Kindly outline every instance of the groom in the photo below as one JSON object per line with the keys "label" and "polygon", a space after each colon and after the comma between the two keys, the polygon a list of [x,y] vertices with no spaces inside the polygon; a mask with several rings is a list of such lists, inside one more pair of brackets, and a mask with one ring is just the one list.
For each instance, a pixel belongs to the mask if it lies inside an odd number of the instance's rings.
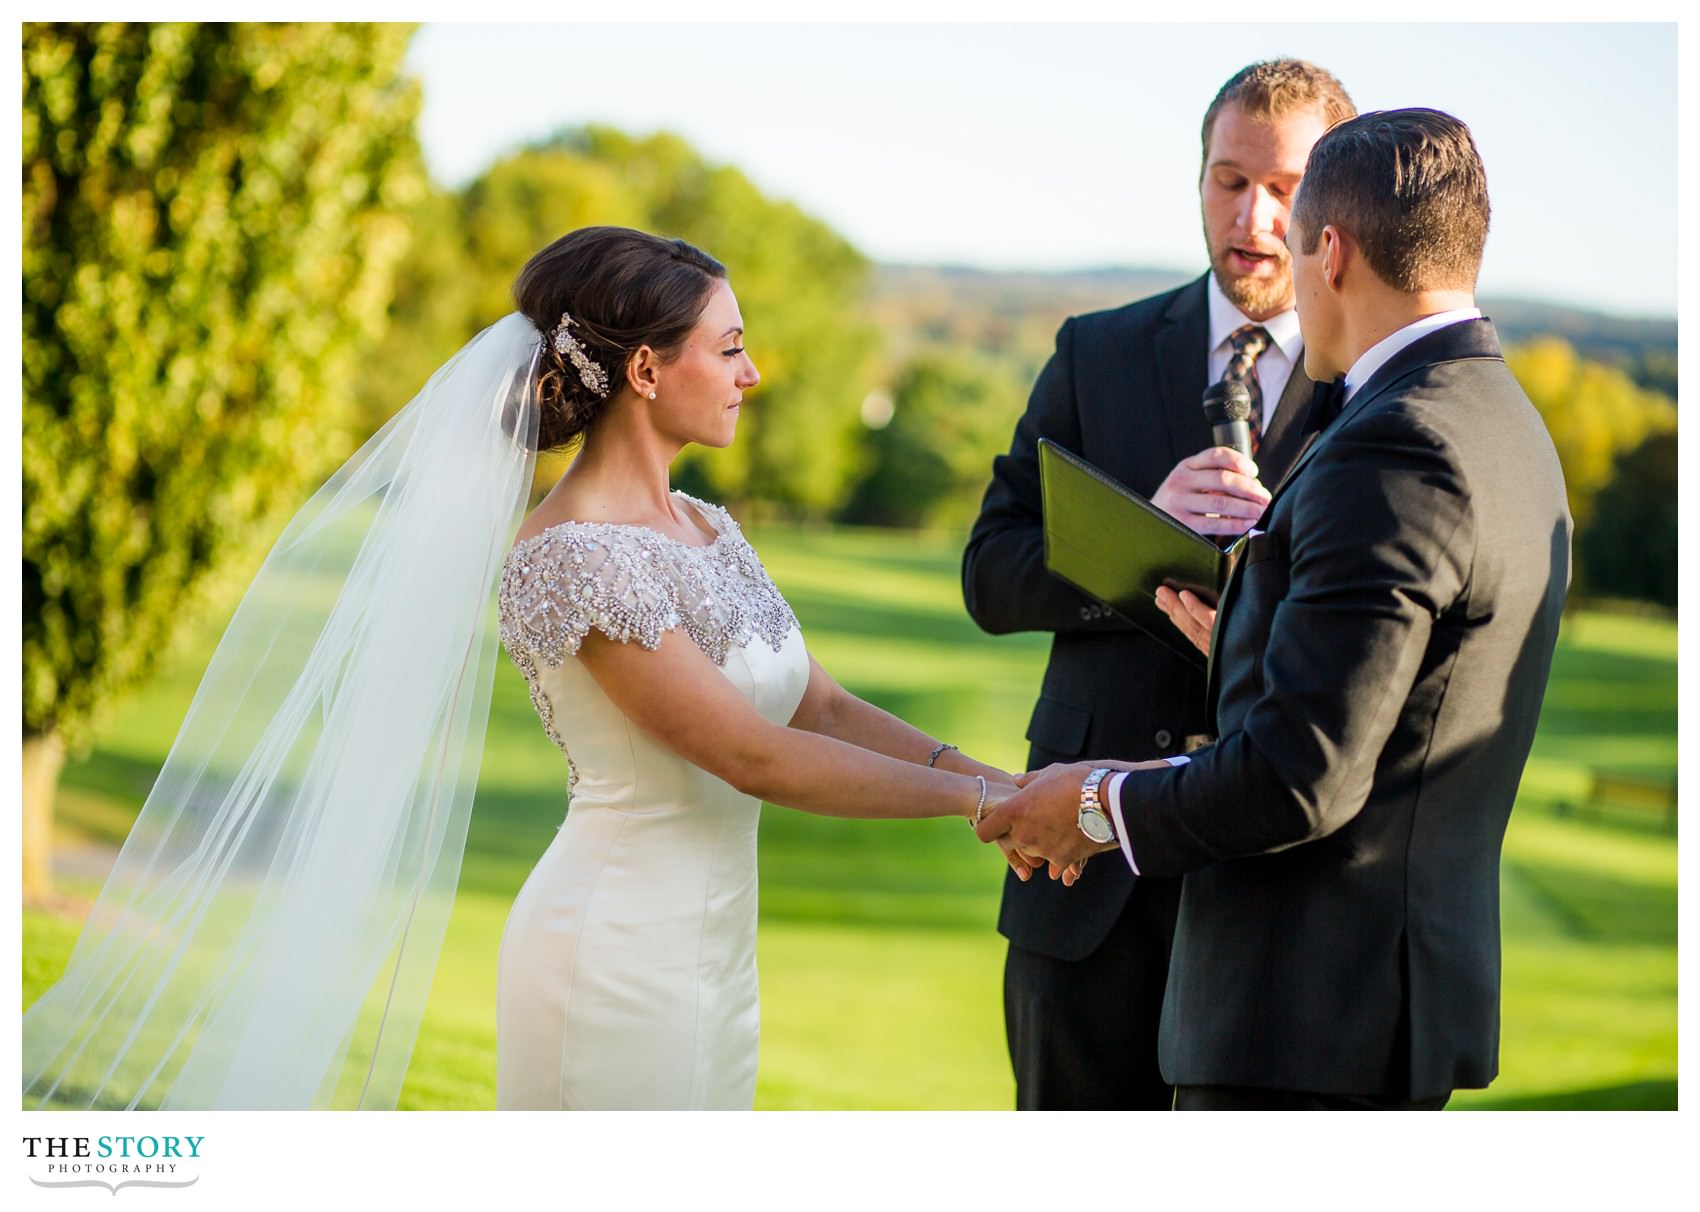
{"label": "groom", "polygon": [[1308,374],[1321,381],[1344,377],[1343,407],[1277,490],[1222,596],[1209,681],[1219,740],[1190,756],[1107,772],[1102,761],[1050,767],[978,828],[1050,860],[1052,873],[1101,850],[1145,875],[1186,875],[1160,1034],[1160,1061],[1180,1109],[1441,1108],[1455,1088],[1486,1086],[1497,1073],[1499,977],[1498,858],[1507,820],[1534,734],[1568,580],[1570,523],[1559,465],[1544,426],[1503,362],[1493,328],[1472,303],[1490,213],[1484,172],[1466,126],[1447,114],[1419,109],[1367,114],[1330,129],[1312,149],[1287,232]]}

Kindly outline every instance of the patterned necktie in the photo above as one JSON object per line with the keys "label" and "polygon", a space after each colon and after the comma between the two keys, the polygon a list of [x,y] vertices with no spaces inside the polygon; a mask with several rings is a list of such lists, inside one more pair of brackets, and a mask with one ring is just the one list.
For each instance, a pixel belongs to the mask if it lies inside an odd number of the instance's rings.
{"label": "patterned necktie", "polygon": [[1255,361],[1271,344],[1270,336],[1261,325],[1244,325],[1229,336],[1232,350],[1223,378],[1223,382],[1240,382],[1247,387],[1250,397],[1251,408],[1248,422],[1253,456],[1259,449],[1262,429],[1261,389]]}

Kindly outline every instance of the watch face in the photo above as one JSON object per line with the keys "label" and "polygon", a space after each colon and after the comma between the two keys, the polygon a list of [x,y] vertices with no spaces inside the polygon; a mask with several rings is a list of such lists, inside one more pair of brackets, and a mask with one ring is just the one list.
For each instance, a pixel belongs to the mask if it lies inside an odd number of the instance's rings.
{"label": "watch face", "polygon": [[1086,836],[1095,843],[1104,844],[1113,840],[1113,828],[1102,810],[1081,810],[1078,820],[1079,827]]}

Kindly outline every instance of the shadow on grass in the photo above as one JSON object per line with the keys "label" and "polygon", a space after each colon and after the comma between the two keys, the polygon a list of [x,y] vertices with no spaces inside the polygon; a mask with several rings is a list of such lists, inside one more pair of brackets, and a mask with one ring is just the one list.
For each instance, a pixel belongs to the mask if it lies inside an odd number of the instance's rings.
{"label": "shadow on grass", "polygon": [[1671,685],[1671,657],[1642,655],[1567,646],[1561,646],[1555,654],[1553,672],[1556,680],[1573,680],[1597,684],[1606,683],[1630,683],[1659,686]]}
{"label": "shadow on grass", "polygon": [[103,750],[97,750],[85,758],[67,766],[61,779],[55,810],[59,822],[92,841],[115,847],[123,843],[160,770],[159,761],[143,760]]}
{"label": "shadow on grass", "polygon": [[900,639],[908,642],[953,645],[982,641],[986,638],[964,612],[952,614],[925,608],[901,608],[885,602],[875,608],[824,592],[792,591],[786,596],[807,636],[811,631],[873,637],[881,640]]}
{"label": "shadow on grass", "polygon": [[1507,859],[1502,864],[1503,875],[1516,879],[1565,934],[1575,939],[1620,944],[1674,945],[1677,938],[1677,888],[1628,881],[1572,868],[1529,864]]}
{"label": "shadow on grass", "polygon": [[480,787],[471,816],[459,887],[462,892],[473,892],[512,897],[547,848],[565,816],[566,797],[564,791],[552,796],[525,790],[490,790]]}
{"label": "shadow on grass", "polygon": [[[566,804],[564,765],[559,788],[509,790],[480,785],[471,817],[460,886],[463,890],[512,894],[547,847],[563,817]],[[66,771],[57,812],[65,825],[94,842],[117,848],[123,843],[159,771],[156,764],[99,750]],[[533,717],[524,726],[537,727]]]}
{"label": "shadow on grass", "polygon": [[1568,648],[1559,646],[1540,718],[1540,734],[1544,743],[1568,737],[1596,737],[1604,726],[1612,734],[1656,736],[1674,732],[1677,706],[1675,678],[1670,660]]}
{"label": "shadow on grass", "polygon": [[751,531],[751,541],[763,558],[778,561],[792,554],[840,558],[865,571],[886,570],[957,577],[967,536],[905,535],[903,542],[892,543],[892,532],[851,527],[835,527],[817,531],[804,527],[776,529],[757,526]]}
{"label": "shadow on grass", "polygon": [[1669,1078],[1609,1086],[1470,1102],[1467,1110],[1673,1110],[1678,1108],[1677,1079]]}

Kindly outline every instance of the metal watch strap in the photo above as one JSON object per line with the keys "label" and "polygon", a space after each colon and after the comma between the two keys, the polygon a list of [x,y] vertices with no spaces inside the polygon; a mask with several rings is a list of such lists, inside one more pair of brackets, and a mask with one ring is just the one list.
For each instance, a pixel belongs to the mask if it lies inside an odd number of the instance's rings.
{"label": "metal watch strap", "polygon": [[[1095,768],[1085,777],[1081,789],[1080,808],[1076,823],[1083,834],[1098,845],[1116,841],[1113,824],[1099,800],[1098,789],[1105,777],[1112,773],[1111,768]],[[1096,837],[1087,827],[1088,816],[1101,820],[1108,837]]]}

